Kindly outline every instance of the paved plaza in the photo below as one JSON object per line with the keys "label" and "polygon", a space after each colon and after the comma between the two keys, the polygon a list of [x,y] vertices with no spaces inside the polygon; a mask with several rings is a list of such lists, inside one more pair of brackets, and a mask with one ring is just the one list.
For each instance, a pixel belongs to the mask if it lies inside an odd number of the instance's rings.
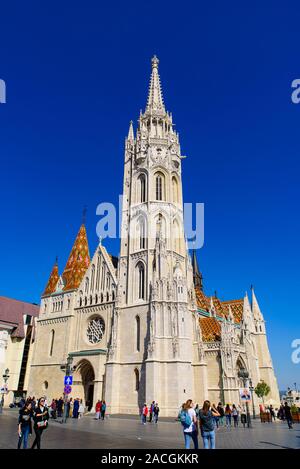
{"label": "paved plaza", "polygon": [[[108,418],[104,421],[95,421],[92,415],[88,415],[79,420],[69,419],[66,424],[62,424],[57,420],[51,420],[48,429],[44,432],[42,440],[42,448],[70,449],[74,448],[85,449],[114,449],[118,448],[165,449],[184,449],[181,425],[173,420],[169,419],[161,419],[157,425],[150,423],[142,425],[137,417],[129,416],[115,416]],[[300,424],[295,424],[293,429],[289,430],[285,422],[267,423],[263,424],[258,420],[254,420],[252,429],[244,428],[232,429],[220,428],[216,433],[217,448],[242,449],[254,448],[259,449],[300,449]],[[14,449],[17,444],[17,421],[18,411],[14,410],[5,410],[0,417],[0,448]],[[201,438],[198,445],[202,448]],[[33,443],[33,435],[30,441]]]}

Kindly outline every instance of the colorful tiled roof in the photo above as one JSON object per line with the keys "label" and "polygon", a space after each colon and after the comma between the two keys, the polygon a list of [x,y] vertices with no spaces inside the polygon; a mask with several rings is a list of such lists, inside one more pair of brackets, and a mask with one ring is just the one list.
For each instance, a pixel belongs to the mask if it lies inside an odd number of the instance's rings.
{"label": "colorful tiled roof", "polygon": [[237,299],[235,300],[227,301],[223,301],[222,303],[223,307],[226,311],[227,316],[229,313],[229,306],[230,306],[232,314],[233,314],[235,323],[239,323],[242,321],[243,315],[243,299]]}
{"label": "colorful tiled roof", "polygon": [[212,317],[202,317],[198,320],[200,321],[200,326],[201,328],[203,341],[208,342],[220,341],[221,339],[221,323],[216,318]]}
{"label": "colorful tiled roof", "polygon": [[82,224],[77,235],[66,265],[62,276],[65,284],[64,291],[70,290],[78,288],[85,273],[90,263],[90,259],[88,243],[86,231],[85,226]]}
{"label": "colorful tiled roof", "polygon": [[59,279],[59,275],[57,261],[54,265],[47,284],[45,289],[42,295],[43,296],[52,294],[55,291],[57,283]]}
{"label": "colorful tiled roof", "polygon": [[200,289],[196,287],[195,289],[197,304],[198,308],[206,311],[210,311],[211,307],[211,300],[212,300],[215,310],[217,316],[219,317],[228,319],[229,313],[229,304],[236,323],[240,323],[242,319],[243,313],[243,299],[239,299],[227,301],[221,301],[216,297],[207,297]]}

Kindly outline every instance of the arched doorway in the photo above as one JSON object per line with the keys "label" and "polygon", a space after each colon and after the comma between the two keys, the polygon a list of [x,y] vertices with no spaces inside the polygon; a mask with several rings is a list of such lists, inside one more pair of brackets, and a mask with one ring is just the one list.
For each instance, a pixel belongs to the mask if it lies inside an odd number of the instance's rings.
{"label": "arched doorway", "polygon": [[84,392],[84,399],[87,410],[89,411],[92,409],[93,405],[94,389],[94,385],[95,375],[93,367],[89,361],[83,358],[76,367],[76,374],[80,375],[83,388]]}

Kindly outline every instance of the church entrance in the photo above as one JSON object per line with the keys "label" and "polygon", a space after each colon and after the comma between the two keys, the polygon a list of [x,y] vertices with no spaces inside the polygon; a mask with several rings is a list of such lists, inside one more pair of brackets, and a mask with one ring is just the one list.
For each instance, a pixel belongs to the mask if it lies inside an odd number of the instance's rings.
{"label": "church entrance", "polygon": [[89,361],[83,358],[76,367],[76,374],[80,376],[83,389],[85,406],[89,412],[93,406],[94,390],[94,385],[95,375],[93,367]]}

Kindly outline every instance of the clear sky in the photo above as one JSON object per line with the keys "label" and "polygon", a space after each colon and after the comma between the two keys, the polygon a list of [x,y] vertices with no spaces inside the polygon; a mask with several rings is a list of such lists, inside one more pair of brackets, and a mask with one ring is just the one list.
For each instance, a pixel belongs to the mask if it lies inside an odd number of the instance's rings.
{"label": "clear sky", "polygon": [[[153,54],[157,54],[165,102],[179,132],[182,151],[188,157],[183,162],[183,186],[185,202],[205,202],[205,246],[197,253],[208,295],[216,290],[221,299],[241,298],[252,283],[267,323],[269,341],[280,389],[300,381],[300,366],[291,362],[291,341],[300,337],[299,300],[299,204],[300,106],[291,102],[291,81],[300,77],[299,45],[300,41],[299,24],[300,6],[293,2],[224,2],[165,2],[34,1],[6,2],[1,4],[0,50],[0,76],[7,84],[7,104],[0,104],[1,244],[0,294],[37,303],[56,256],[62,271],[81,221],[82,206],[88,205],[87,226],[91,254],[96,248],[96,206],[103,201],[116,203],[122,190],[124,141],[131,118],[136,123],[140,109],[145,107]],[[116,240],[106,240],[105,247],[116,256],[120,248]]]}

